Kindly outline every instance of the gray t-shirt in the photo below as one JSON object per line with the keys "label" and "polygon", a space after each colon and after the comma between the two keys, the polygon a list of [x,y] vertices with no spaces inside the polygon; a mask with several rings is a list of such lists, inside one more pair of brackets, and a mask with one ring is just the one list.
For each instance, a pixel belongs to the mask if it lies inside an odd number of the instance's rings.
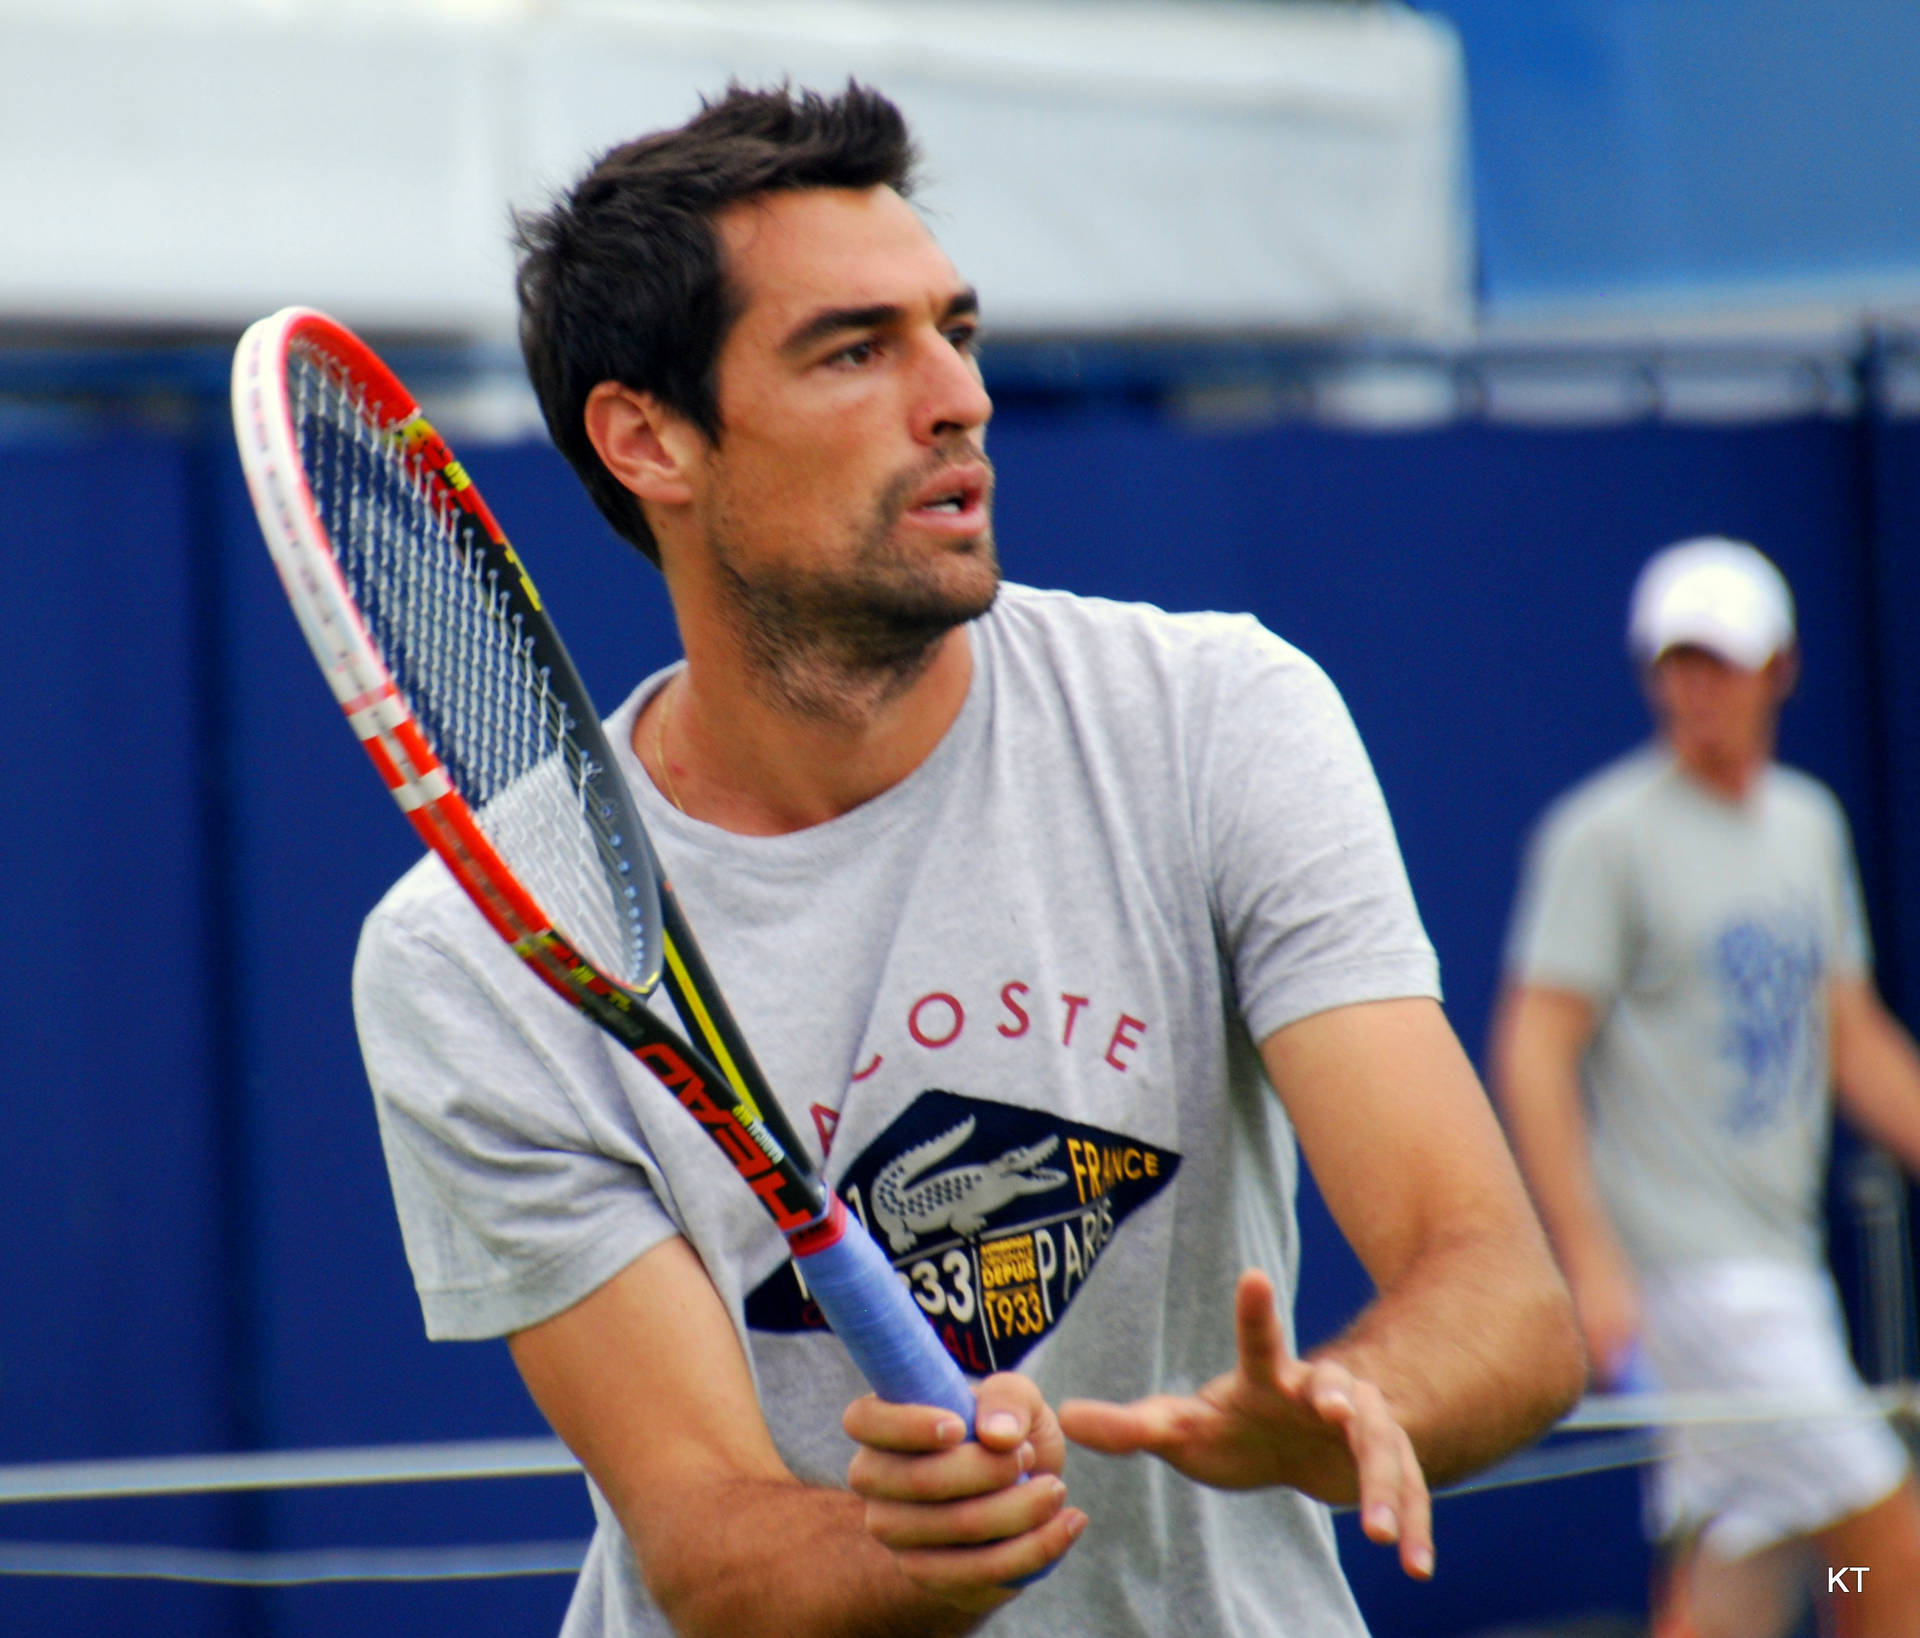
{"label": "gray t-shirt", "polygon": [[[1185,616],[1009,586],[970,631],[975,667],[965,706],[932,755],[903,782],[838,820],[783,837],[743,837],[684,817],[664,801],[630,753],[630,728],[657,675],[609,719],[609,733],[691,923],[787,1110],[966,1369],[1021,1368],[1054,1400],[1192,1390],[1231,1364],[1233,1280],[1250,1263],[1270,1271],[1288,1308],[1297,1270],[1293,1133],[1261,1073],[1255,1042],[1287,1023],[1340,1004],[1437,992],[1436,973],[1372,771],[1337,693],[1313,663],[1245,617]],[[405,1238],[431,1335],[474,1338],[524,1328],[566,1308],[673,1232],[695,1245],[740,1331],[775,1442],[801,1479],[839,1485],[851,1452],[838,1419],[862,1385],[803,1297],[778,1235],[705,1137],[639,1064],[543,989],[430,859],[405,876],[369,919],[355,973],[355,1003]],[[1114,1460],[1074,1451],[1066,1477],[1092,1524],[1066,1563],[989,1623],[992,1634],[1358,1634],[1362,1625],[1339,1569],[1327,1512],[1289,1489],[1231,1495],[1194,1485],[1150,1459]],[[565,1630],[567,1634],[659,1633],[626,1542],[596,1493],[601,1525]]]}
{"label": "gray t-shirt", "polygon": [[1802,773],[1774,765],[1740,803],[1719,798],[1687,776],[1663,749],[1647,749],[1614,763],[1568,793],[1544,817],[1534,841],[1510,938],[1507,969],[1516,981],[1574,991],[1594,1001],[1601,1021],[1583,1062],[1595,1179],[1629,1254],[1643,1271],[1722,1258],[1762,1257],[1811,1266],[1822,1258],[1821,1191],[1829,1129],[1828,982],[1868,967],[1867,938],[1847,825],[1830,791]]}

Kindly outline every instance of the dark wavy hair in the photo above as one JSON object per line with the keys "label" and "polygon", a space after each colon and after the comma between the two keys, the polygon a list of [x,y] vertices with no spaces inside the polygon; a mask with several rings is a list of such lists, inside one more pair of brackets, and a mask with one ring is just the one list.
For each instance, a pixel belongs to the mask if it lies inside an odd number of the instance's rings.
{"label": "dark wavy hair", "polygon": [[717,441],[721,434],[716,375],[719,351],[742,307],[729,279],[713,218],[728,206],[756,196],[800,189],[889,187],[908,194],[916,155],[904,118],[890,100],[852,81],[833,98],[784,86],[757,90],[734,84],[683,126],[643,137],[606,152],[550,210],[515,214],[521,347],[550,434],[614,529],[658,564],[658,550],[637,498],[603,465],[586,434],[583,408],[592,389],[606,379],[652,395]]}

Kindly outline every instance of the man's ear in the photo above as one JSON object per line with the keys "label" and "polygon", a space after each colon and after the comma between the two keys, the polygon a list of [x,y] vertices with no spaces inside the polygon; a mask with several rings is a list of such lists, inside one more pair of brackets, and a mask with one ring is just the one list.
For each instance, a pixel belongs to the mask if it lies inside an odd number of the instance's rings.
{"label": "man's ear", "polygon": [[696,463],[707,441],[688,420],[665,407],[655,397],[610,380],[598,383],[588,394],[583,414],[586,433],[607,469],[639,499],[669,506],[684,505],[692,498]]}
{"label": "man's ear", "polygon": [[1775,655],[1768,663],[1767,669],[1772,673],[1773,697],[1777,703],[1784,703],[1794,691],[1800,678],[1800,651],[1797,641]]}

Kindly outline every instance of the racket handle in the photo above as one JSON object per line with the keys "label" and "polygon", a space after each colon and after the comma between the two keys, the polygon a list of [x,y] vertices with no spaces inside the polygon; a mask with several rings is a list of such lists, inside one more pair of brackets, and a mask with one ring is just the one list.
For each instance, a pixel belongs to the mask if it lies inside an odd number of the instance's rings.
{"label": "racket handle", "polygon": [[[888,1402],[932,1405],[952,1411],[963,1419],[969,1439],[974,1435],[976,1402],[972,1388],[870,1235],[836,1195],[831,1195],[827,1218],[788,1237],[794,1261],[818,1307],[878,1396]],[[1019,1589],[1045,1578],[1055,1566],[1051,1565],[1007,1584]]]}
{"label": "racket handle", "polygon": [[928,1321],[860,1222],[849,1214],[837,1196],[832,1196],[827,1218],[788,1237],[794,1260],[811,1296],[878,1396],[892,1403],[935,1405],[963,1417],[969,1438],[974,1433],[975,1395]]}

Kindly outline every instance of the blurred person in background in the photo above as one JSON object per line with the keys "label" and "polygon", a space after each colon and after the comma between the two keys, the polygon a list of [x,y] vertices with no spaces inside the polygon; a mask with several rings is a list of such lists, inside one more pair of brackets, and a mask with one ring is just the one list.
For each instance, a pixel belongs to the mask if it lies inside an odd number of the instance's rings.
{"label": "blurred person in background", "polygon": [[[1655,742],[1588,777],[1549,809],[1534,837],[1513,922],[1494,1034],[1494,1084],[1524,1173],[1572,1288],[1597,1385],[1744,1392],[1824,1400],[1861,1391],[1825,1258],[1822,1206],[1834,1090],[1847,1114],[1913,1169],[1920,1169],[1920,1055],[1877,996],[1848,823],[1826,786],[1775,761],[1776,725],[1800,666],[1791,593],[1776,566],[1748,544],[1709,537],[1671,545],[1646,564],[1633,594],[1628,634],[1658,729]],[[1920,1501],[1901,1442],[1871,1419],[1670,1431],[1648,1486],[1647,1525],[1667,1551],[1655,1597],[1654,1638],[1764,1638],[1787,1631],[1804,1606],[1806,1573],[1825,1592],[1824,1568],[1864,1567],[1831,1601],[1836,1630],[1850,1638],[1920,1635]]]}

